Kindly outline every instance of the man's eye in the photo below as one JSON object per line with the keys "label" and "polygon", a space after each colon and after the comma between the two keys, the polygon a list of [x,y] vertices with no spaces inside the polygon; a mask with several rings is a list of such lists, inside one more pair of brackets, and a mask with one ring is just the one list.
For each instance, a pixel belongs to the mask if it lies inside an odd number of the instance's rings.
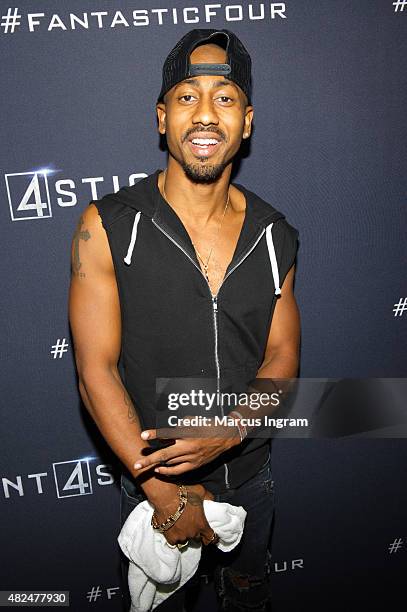
{"label": "man's eye", "polygon": [[[183,101],[188,102],[191,101],[194,97],[194,96],[190,94],[185,94],[181,96],[180,95],[179,100],[185,100]],[[233,101],[233,99],[228,96],[219,96],[219,98],[222,102],[226,103],[230,101]]]}

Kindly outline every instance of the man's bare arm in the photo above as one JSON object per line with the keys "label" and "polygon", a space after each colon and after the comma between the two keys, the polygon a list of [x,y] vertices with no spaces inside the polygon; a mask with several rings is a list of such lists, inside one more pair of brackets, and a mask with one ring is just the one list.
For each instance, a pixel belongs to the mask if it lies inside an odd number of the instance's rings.
{"label": "man's bare arm", "polygon": [[[84,404],[111,448],[135,477],[133,466],[135,458],[141,456],[141,450],[149,447],[140,439],[140,423],[131,399],[122,382],[117,369],[121,346],[121,318],[119,297],[112,259],[106,233],[95,205],[90,204],[80,216],[71,245],[71,281],[69,295],[69,318],[74,341],[75,357],[79,379],[79,388]],[[150,495],[154,495],[154,481],[143,485]]]}
{"label": "man's bare arm", "polygon": [[[281,390],[280,400],[284,401],[284,396],[292,387],[298,372],[300,343],[300,316],[293,289],[295,270],[294,264],[287,274],[281,289],[281,294],[276,303],[263,361],[256,375],[256,379],[270,379],[274,381],[271,385],[265,380],[265,385],[259,382],[254,389],[254,381],[247,392],[274,394]],[[255,416],[262,419],[266,416],[271,416],[279,406],[270,401],[269,405],[265,403],[254,412],[250,405],[240,406],[236,409],[245,419]],[[247,432],[254,428],[247,427]]]}
{"label": "man's bare arm", "polygon": [[257,374],[257,378],[290,378],[297,376],[299,361],[300,333],[300,316],[293,290],[293,286],[295,271],[295,265],[293,265],[288,272],[281,289],[281,294],[276,303],[263,362]]}
{"label": "man's bare arm", "polygon": [[[85,406],[108,444],[133,476],[137,479],[144,492],[155,508],[158,521],[162,522],[178,506],[178,485],[150,472],[142,473],[134,470],[134,462],[140,458],[143,448],[149,448],[149,444],[140,438],[141,429],[137,412],[122,382],[117,367],[121,346],[121,319],[120,304],[114,268],[107,236],[95,205],[91,203],[80,216],[71,245],[71,256],[72,272],[69,293],[69,318],[74,341],[75,357],[79,379],[79,391]],[[213,531],[206,520],[203,510],[202,499],[213,499],[213,495],[201,485],[188,486],[188,505],[176,524],[166,534],[167,540],[172,543],[181,542],[188,538],[201,537],[204,544],[209,541]]]}

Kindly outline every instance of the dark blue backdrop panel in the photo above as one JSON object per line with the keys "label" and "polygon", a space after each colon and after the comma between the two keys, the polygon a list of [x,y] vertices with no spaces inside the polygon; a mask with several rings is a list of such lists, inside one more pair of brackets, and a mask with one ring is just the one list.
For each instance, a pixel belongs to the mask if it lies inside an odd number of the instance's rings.
{"label": "dark blue backdrop panel", "polygon": [[[162,60],[181,36],[192,27],[230,28],[236,32],[252,55],[255,111],[252,140],[238,160],[232,177],[275,205],[300,232],[295,289],[302,321],[301,377],[406,377],[406,364],[406,112],[407,3],[400,0],[294,0],[284,3],[256,2],[171,2],[77,1],[27,1],[15,7],[0,1],[2,173],[0,188],[2,295],[2,447],[0,500],[2,537],[0,588],[70,589],[74,609],[120,610],[118,464],[80,401],[67,314],[71,239],[80,213],[92,200],[166,166],[166,152],[159,147],[154,104],[160,88]],[[406,557],[405,492],[402,482],[407,452],[404,440],[277,440],[273,443],[273,467],[278,497],[273,544],[273,586],[276,611],[299,610],[298,601],[324,606],[339,593],[377,594],[377,584],[393,590]]]}

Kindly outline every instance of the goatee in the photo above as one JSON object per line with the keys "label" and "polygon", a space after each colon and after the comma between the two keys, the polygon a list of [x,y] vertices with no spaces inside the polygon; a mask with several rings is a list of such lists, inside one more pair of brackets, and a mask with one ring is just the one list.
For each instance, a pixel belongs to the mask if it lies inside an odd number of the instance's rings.
{"label": "goatee", "polygon": [[[193,182],[200,183],[212,183],[219,179],[227,165],[227,163],[223,163],[210,165],[193,164],[182,162],[182,167],[185,173]],[[207,157],[203,157],[200,159],[204,160],[208,159]]]}

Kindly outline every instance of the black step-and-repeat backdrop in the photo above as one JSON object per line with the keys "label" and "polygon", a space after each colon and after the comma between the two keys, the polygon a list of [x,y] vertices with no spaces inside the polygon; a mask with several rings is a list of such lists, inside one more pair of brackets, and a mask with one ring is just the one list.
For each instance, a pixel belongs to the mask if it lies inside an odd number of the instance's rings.
{"label": "black step-and-repeat backdrop", "polygon": [[[406,110],[407,0],[289,0],[285,2],[219,2],[96,0],[25,1],[18,3],[0,1],[1,90],[1,318],[2,376],[0,524],[1,536],[0,589],[69,590],[72,610],[120,611],[118,463],[80,402],[67,311],[71,240],[80,212],[89,202],[166,166],[166,152],[160,145],[154,106],[161,83],[161,65],[166,54],[187,30],[198,26],[234,29],[252,55],[255,111],[252,140],[239,159],[232,178],[271,202],[301,232],[295,289],[302,320],[301,378],[402,378],[406,376],[407,287],[406,282]],[[406,442],[396,437],[284,438],[274,440],[272,455],[277,504],[273,540],[274,612],[301,611],[309,604],[329,611],[337,601],[346,602],[345,610],[376,600],[381,590],[390,602],[401,589],[401,575],[407,561]],[[196,609],[203,609],[211,597],[204,593]]]}

